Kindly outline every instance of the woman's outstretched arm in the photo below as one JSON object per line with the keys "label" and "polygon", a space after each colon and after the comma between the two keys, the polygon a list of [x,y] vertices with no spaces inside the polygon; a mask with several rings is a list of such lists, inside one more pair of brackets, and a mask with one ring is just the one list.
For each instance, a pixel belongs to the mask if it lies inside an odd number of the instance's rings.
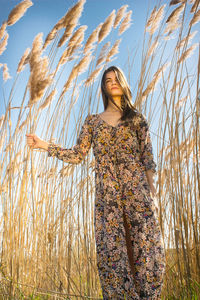
{"label": "woman's outstretched arm", "polygon": [[92,139],[92,129],[90,123],[90,121],[91,115],[87,116],[82,127],[75,146],[69,149],[64,148],[58,145],[53,143],[49,143],[41,139],[36,135],[27,134],[27,143],[32,149],[39,148],[48,151],[48,156],[55,157],[68,163],[77,164],[81,162],[84,159],[88,152],[91,147]]}

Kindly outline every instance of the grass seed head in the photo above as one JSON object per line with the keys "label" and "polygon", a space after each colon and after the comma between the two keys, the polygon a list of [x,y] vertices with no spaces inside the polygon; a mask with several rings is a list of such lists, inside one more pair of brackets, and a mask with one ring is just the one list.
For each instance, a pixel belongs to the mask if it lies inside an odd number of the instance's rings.
{"label": "grass seed head", "polygon": [[25,0],[23,1],[14,7],[14,8],[10,13],[8,17],[7,24],[8,25],[10,26],[16,23],[25,13],[27,9],[33,5],[32,1],[28,0]]}
{"label": "grass seed head", "polygon": [[41,106],[40,104],[39,110],[41,110],[47,107],[48,106],[49,106],[57,92],[57,91],[55,88],[48,96],[45,100],[43,104]]}
{"label": "grass seed head", "polygon": [[7,32],[6,32],[3,39],[0,43],[0,56],[6,49],[6,47],[8,43],[8,40],[9,36]]}
{"label": "grass seed head", "polygon": [[74,24],[69,24],[66,28],[63,34],[58,43],[58,47],[60,47],[64,45],[64,44],[72,34],[74,30],[74,28],[77,26]]}
{"label": "grass seed head", "polygon": [[166,4],[162,5],[157,11],[155,10],[153,10],[152,15],[150,17],[151,20],[147,21],[148,26],[146,26],[146,31],[148,31],[150,35],[153,35],[155,33],[159,26],[164,16],[164,10],[166,6]]}
{"label": "grass seed head", "polygon": [[192,55],[194,51],[198,45],[198,43],[197,43],[193,45],[183,53],[178,61],[178,65],[179,64],[183,62]]}
{"label": "grass seed head", "polygon": [[46,38],[44,43],[43,48],[44,49],[49,45],[56,36],[57,30],[56,28],[53,28],[49,33]]}
{"label": "grass seed head", "polygon": [[19,73],[23,70],[26,63],[24,62],[27,62],[27,57],[29,56],[31,49],[29,48],[27,48],[24,53],[18,65],[17,72],[18,73]]}
{"label": "grass seed head", "polygon": [[84,54],[85,54],[91,50],[94,46],[94,43],[97,42],[98,38],[98,35],[100,30],[102,26],[102,23],[100,23],[97,27],[92,33],[87,40],[85,44],[84,51],[83,50]]}
{"label": "grass seed head", "polygon": [[119,35],[120,35],[126,31],[131,25],[131,22],[132,10],[129,10],[126,14],[119,28]]}
{"label": "grass seed head", "polygon": [[113,27],[116,28],[119,24],[123,18],[125,14],[128,7],[128,5],[123,5],[117,12],[114,22],[114,23]]}
{"label": "grass seed head", "polygon": [[3,79],[5,82],[12,77],[10,76],[7,64],[5,63],[3,66]]}
{"label": "grass seed head", "polygon": [[62,23],[63,27],[69,26],[67,25],[72,24],[77,25],[78,21],[81,16],[85,2],[87,1],[85,0],[81,0],[79,1],[68,11],[63,20],[63,25]]}
{"label": "grass seed head", "polygon": [[190,12],[193,13],[196,11],[200,3],[199,0],[194,1],[196,0],[192,1],[189,2],[193,4],[193,5]]}
{"label": "grass seed head", "polygon": [[94,82],[97,78],[101,71],[103,67],[103,65],[100,66],[94,70],[85,82],[85,85],[88,86]]}
{"label": "grass seed head", "polygon": [[194,15],[191,21],[190,22],[190,26],[192,26],[199,22],[200,20],[200,10],[198,10]]}
{"label": "grass seed head", "polygon": [[29,62],[31,70],[33,69],[35,64],[37,64],[40,59],[40,57],[42,53],[42,46],[43,42],[42,37],[43,37],[43,33],[38,33],[33,42],[32,48],[30,53]]}
{"label": "grass seed head", "polygon": [[178,50],[188,43],[193,39],[197,32],[198,31],[195,31],[191,33],[182,39],[176,47],[176,50]]}
{"label": "grass seed head", "polygon": [[121,39],[118,39],[113,46],[109,52],[106,59],[107,62],[111,61],[113,56],[117,54],[119,51],[119,45],[121,41]]}
{"label": "grass seed head", "polygon": [[5,33],[6,28],[7,26],[7,22],[3,22],[1,27],[0,28],[0,41],[2,39]]}
{"label": "grass seed head", "polygon": [[98,57],[96,64],[96,66],[99,65],[104,61],[105,61],[105,59],[107,55],[110,45],[110,41],[106,43],[102,48]]}
{"label": "grass seed head", "polygon": [[98,39],[98,41],[99,43],[103,41],[110,32],[111,31],[115,16],[115,10],[113,10],[109,16],[107,18],[103,24],[99,32]]}

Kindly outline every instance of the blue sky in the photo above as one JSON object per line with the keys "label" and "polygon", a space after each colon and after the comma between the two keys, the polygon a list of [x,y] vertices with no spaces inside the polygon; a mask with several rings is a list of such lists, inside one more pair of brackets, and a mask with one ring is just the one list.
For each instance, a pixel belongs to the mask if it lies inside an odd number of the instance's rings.
{"label": "blue sky", "polygon": [[[7,48],[0,58],[0,63],[7,63],[12,79],[3,84],[2,78],[2,69],[0,72],[0,85],[3,86],[6,97],[7,98],[15,76],[18,63],[26,48],[29,47],[31,48],[34,37],[40,32],[44,32],[43,40],[55,24],[67,11],[71,7],[78,1],[72,0],[32,0],[34,5],[28,9],[25,15],[16,23],[12,26],[7,27],[9,38]],[[132,17],[133,23],[131,27],[122,35],[123,41],[120,46],[120,54],[115,62],[118,65],[123,69],[127,62],[128,51],[131,52],[137,47],[143,33],[148,7],[150,7],[151,10],[155,2],[146,0],[142,1],[124,0],[87,0],[84,6],[84,10],[79,22],[82,26],[87,24],[88,28],[85,34],[85,40],[93,30],[97,27],[99,23],[103,22],[111,12],[114,9],[118,10],[123,4],[128,4],[133,13]],[[0,25],[8,16],[13,7],[22,1],[10,0],[0,0],[1,5],[0,16]],[[2,108],[2,92],[0,96],[1,110]],[[109,40],[110,37],[104,41],[102,42],[106,42]],[[120,38],[115,33],[116,38]]]}
{"label": "blue sky", "polygon": [[[2,79],[2,68],[0,72],[0,116],[5,113],[5,103],[7,103],[9,94],[14,82],[18,63],[26,48],[31,47],[35,36],[40,32],[43,32],[43,40],[61,17],[66,14],[67,10],[77,2],[76,0],[32,0],[33,6],[29,8],[25,14],[17,23],[12,26],[6,27],[9,35],[7,48],[0,58],[0,63],[7,63],[12,78],[4,83]],[[138,49],[131,72],[131,86],[133,90],[139,74],[141,65],[141,54],[144,29],[147,15],[159,1],[151,0],[86,0],[83,11],[79,24],[88,26],[85,36],[85,40],[99,24],[105,20],[114,8],[117,11],[123,5],[128,4],[130,9],[133,11],[132,18],[132,25],[123,35],[119,37],[116,30],[104,40],[101,46],[107,42],[111,37],[114,41],[119,38],[123,38],[119,50],[120,52],[112,64],[116,64],[124,70],[126,75],[128,75],[128,55],[134,56],[137,49]],[[25,70],[21,73],[17,83],[12,105],[20,105],[29,74],[27,66]],[[0,24],[7,19],[10,12],[15,5],[21,2],[17,0],[0,0],[1,7],[0,12]],[[166,54],[169,58],[172,54],[170,50],[174,48],[173,40],[168,43]],[[190,66],[196,67],[196,58],[192,57]],[[199,42],[199,32],[194,38],[193,42]],[[172,6],[167,13],[168,16],[176,6]],[[169,4],[169,1],[161,1],[161,3]],[[193,31],[199,29],[197,24]],[[185,17],[189,17],[189,10]],[[44,55],[48,54],[49,47],[46,54],[44,51]],[[169,9],[167,4],[166,11]],[[62,50],[65,49],[63,45]]]}

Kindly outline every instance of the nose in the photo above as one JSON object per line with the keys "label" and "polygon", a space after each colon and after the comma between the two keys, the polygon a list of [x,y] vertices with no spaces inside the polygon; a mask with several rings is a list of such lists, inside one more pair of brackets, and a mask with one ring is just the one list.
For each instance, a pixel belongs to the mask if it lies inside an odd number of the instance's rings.
{"label": "nose", "polygon": [[113,79],[111,82],[111,84],[117,84],[118,83],[116,79]]}

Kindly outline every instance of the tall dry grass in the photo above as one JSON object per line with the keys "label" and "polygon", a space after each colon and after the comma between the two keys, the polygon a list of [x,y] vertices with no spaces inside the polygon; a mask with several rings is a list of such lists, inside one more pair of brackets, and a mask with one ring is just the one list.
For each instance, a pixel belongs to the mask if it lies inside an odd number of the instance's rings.
{"label": "tall dry grass", "polygon": [[[44,40],[42,33],[38,34],[33,41],[32,48],[25,51],[18,64],[17,73],[6,104],[5,114],[0,117],[0,175],[1,225],[0,241],[1,245],[0,286],[1,297],[8,297],[16,299],[32,295],[57,299],[101,299],[101,292],[96,263],[94,228],[94,159],[91,152],[81,165],[69,165],[48,157],[45,153],[24,147],[25,133],[40,130],[43,138],[71,147],[75,142],[83,121],[88,112],[93,113],[98,112],[100,100],[98,76],[119,51],[120,40],[102,45],[103,40],[117,28],[120,36],[130,25],[131,11],[127,11],[127,5],[122,6],[117,13],[113,12],[94,30],[85,42],[86,26],[78,26],[85,1],[80,0],[58,21]],[[135,106],[148,117],[154,145],[158,145],[156,158],[158,167],[157,184],[159,208],[159,220],[165,243],[167,266],[163,290],[163,299],[192,299],[193,295],[200,296],[200,272],[199,239],[200,219],[199,212],[200,178],[199,161],[200,147],[199,113],[200,109],[199,88],[200,63],[199,54],[199,46],[192,42],[195,32],[193,28],[199,20],[199,15],[197,1],[171,1],[170,6],[163,5],[154,9],[147,20],[144,33],[140,75],[134,82],[129,75],[131,85],[135,91]],[[17,108],[12,103],[18,81],[24,69],[29,67],[30,71],[21,102]],[[23,15],[24,3],[31,5],[31,1],[23,1],[23,9],[19,12],[20,6],[11,13],[8,26]],[[187,63],[190,55],[196,55],[198,63],[193,67]],[[2,40],[5,46],[6,28],[5,22],[0,30]],[[2,64],[5,81],[9,76],[7,64]],[[135,58],[132,54],[128,68],[131,73]],[[171,43],[171,34],[176,34],[177,38]],[[187,8],[192,12],[186,18]],[[72,70],[66,72],[66,63]],[[14,112],[17,120],[13,119]]]}

